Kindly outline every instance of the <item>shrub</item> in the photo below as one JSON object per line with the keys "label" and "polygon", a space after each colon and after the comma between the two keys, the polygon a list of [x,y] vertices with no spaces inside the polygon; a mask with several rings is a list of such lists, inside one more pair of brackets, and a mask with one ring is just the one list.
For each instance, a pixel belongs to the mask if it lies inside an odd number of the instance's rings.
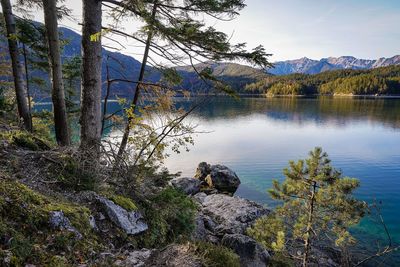
{"label": "shrub", "polygon": [[195,227],[194,220],[197,208],[197,205],[189,197],[177,190],[171,187],[167,187],[157,195],[150,199],[150,203],[144,204],[145,216],[150,228],[141,238],[141,243],[147,247],[158,247],[177,240],[185,239],[191,234]]}
{"label": "shrub", "polygon": [[61,171],[59,170],[57,165],[57,170],[53,170],[59,173],[57,177],[58,181],[64,186],[71,189],[79,191],[86,190],[94,190],[96,187],[96,173],[90,168],[85,168],[79,160],[79,158],[75,158],[69,155],[62,158],[62,162]]}
{"label": "shrub", "polygon": [[202,242],[196,242],[193,246],[194,251],[196,255],[200,257],[204,266],[213,267],[223,267],[227,266],[234,267],[240,267],[240,260],[239,256],[230,249],[226,247],[219,245],[215,245],[210,243]]}

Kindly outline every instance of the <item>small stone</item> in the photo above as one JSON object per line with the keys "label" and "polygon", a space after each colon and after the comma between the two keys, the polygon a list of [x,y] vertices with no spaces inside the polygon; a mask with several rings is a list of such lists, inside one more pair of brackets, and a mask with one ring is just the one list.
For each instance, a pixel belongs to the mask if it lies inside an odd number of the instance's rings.
{"label": "small stone", "polygon": [[101,220],[105,220],[106,218],[103,213],[99,212],[98,215],[98,219]]}
{"label": "small stone", "polygon": [[90,215],[89,218],[89,223],[92,229],[96,231],[98,231],[98,229],[94,216]]}
{"label": "small stone", "polygon": [[66,230],[70,232],[74,233],[77,239],[81,239],[82,238],[82,234],[74,227],[71,224],[68,218],[64,215],[63,211],[53,211],[51,212],[50,213],[50,217],[49,222],[52,228],[53,227],[55,229]]}

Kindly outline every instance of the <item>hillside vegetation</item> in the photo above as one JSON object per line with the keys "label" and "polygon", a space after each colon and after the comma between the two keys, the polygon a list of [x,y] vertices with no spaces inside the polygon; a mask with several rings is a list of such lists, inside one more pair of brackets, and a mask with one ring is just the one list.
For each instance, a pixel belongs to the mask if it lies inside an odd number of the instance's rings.
{"label": "hillside vegetation", "polygon": [[312,95],[316,94],[333,95],[400,95],[400,66],[389,66],[368,70],[336,70],[313,75],[299,73],[282,76],[272,76],[265,78],[258,82],[247,85],[246,90],[253,93],[258,93],[270,95]]}

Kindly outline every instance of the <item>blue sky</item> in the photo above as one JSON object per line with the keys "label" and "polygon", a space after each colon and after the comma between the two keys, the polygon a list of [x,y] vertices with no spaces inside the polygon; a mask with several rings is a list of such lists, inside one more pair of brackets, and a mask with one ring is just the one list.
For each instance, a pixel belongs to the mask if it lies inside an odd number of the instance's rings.
{"label": "blue sky", "polygon": [[[262,44],[268,52],[274,54],[272,61],[300,58],[304,56],[315,59],[332,56],[350,55],[361,58],[375,59],[381,57],[390,57],[400,53],[400,0],[246,0],[247,7],[241,12],[241,16],[230,22],[218,22],[212,19],[206,21],[233,36],[232,41],[237,42],[247,42],[250,48]],[[66,0],[65,2],[73,11],[76,21],[64,21],[60,24],[68,26],[79,31],[81,27],[76,24],[81,18],[81,0]],[[121,52],[135,56],[141,54],[142,49],[135,47],[133,44]],[[132,27],[132,21],[127,21],[121,25],[128,29]],[[36,19],[41,20],[43,12],[39,11],[34,14]],[[103,22],[107,24],[107,18]]]}
{"label": "blue sky", "polygon": [[312,58],[319,58],[333,56],[350,55],[363,58],[371,58],[388,57],[400,53],[400,0],[281,0],[277,1],[263,0],[248,0],[246,9],[242,11],[242,16],[230,25],[228,31],[235,29],[235,39],[247,40],[250,45],[263,44],[273,55],[276,60],[297,58],[305,56]]}

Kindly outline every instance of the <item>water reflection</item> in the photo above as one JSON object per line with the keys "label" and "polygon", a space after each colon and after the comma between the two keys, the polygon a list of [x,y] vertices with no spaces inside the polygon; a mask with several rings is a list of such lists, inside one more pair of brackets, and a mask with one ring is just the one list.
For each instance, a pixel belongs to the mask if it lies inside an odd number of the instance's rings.
{"label": "water reflection", "polygon": [[[243,98],[236,100],[229,98],[218,97],[213,99],[209,104],[194,112],[205,120],[214,120],[222,118],[236,118],[239,116],[247,116],[253,114],[264,114],[275,120],[291,121],[299,125],[310,122],[311,121],[318,124],[333,124],[338,126],[345,125],[349,122],[360,120],[374,122],[387,125],[389,127],[400,128],[400,100],[387,98],[386,99],[337,97],[301,98],[288,97],[274,98]],[[177,105],[181,107],[188,108],[192,103],[192,101],[183,99],[177,99]]]}

